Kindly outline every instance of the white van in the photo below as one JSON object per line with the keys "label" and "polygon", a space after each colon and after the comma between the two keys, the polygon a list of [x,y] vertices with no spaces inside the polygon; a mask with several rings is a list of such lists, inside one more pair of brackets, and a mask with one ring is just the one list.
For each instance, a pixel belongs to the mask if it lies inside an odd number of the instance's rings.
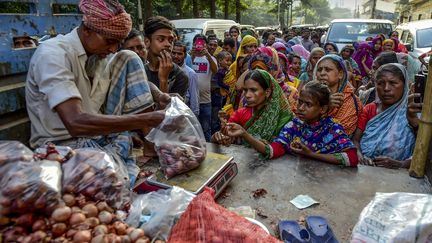
{"label": "white van", "polygon": [[[421,20],[402,24],[397,26],[395,30],[399,33],[400,41],[405,45],[408,50],[410,55],[417,60],[420,55],[432,49],[432,20]],[[428,58],[425,58],[427,62]]]}
{"label": "white van", "polygon": [[203,34],[205,35],[216,34],[217,37],[222,40],[224,39],[224,32],[228,30],[231,27],[235,25],[239,27],[241,25],[232,20],[220,19],[206,19],[200,18],[202,19],[188,19],[172,20],[171,22],[179,32],[181,36],[182,40],[187,46],[189,51],[192,46],[193,37],[197,34]]}
{"label": "white van", "polygon": [[392,31],[393,27],[393,22],[389,20],[377,19],[336,19],[330,22],[328,31],[321,40],[321,43],[324,44],[328,42],[332,42],[336,44],[340,51],[346,44],[352,44],[358,41],[364,41],[368,37],[374,37],[378,34],[382,33],[387,36]]}

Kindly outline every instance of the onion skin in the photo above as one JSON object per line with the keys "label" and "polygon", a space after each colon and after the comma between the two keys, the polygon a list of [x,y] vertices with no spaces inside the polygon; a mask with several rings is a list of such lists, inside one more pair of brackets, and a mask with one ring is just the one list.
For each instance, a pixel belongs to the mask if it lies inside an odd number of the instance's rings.
{"label": "onion skin", "polygon": [[92,238],[92,239],[91,243],[108,243],[108,242],[105,237],[105,234],[101,234],[99,235],[98,235]]}

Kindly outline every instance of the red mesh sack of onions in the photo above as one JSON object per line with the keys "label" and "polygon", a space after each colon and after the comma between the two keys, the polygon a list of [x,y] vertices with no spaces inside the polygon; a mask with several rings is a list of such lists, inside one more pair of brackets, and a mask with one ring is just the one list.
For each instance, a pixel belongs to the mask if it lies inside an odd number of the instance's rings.
{"label": "red mesh sack of onions", "polygon": [[46,160],[38,161],[30,160],[25,162],[20,155],[18,160],[14,161],[9,160],[9,162],[0,165],[0,217],[13,214],[19,214],[37,212],[46,214],[50,214],[54,208],[58,205],[61,199],[61,168],[59,162]]}
{"label": "red mesh sack of onions", "polygon": [[63,171],[63,192],[79,195],[80,193],[90,198],[95,201],[105,201],[112,207],[116,209],[124,209],[124,208],[130,200],[129,180],[128,179],[127,171],[121,160],[117,158],[116,159],[101,150],[89,148],[75,149],[75,155],[62,165]]}
{"label": "red mesh sack of onions", "polygon": [[191,170],[197,168],[206,156],[206,145],[204,135],[200,123],[189,107],[176,97],[172,97],[170,102],[165,111],[165,118],[159,126],[151,130],[146,139],[155,144],[155,149],[158,155],[162,170],[167,178],[170,178],[174,176]]}
{"label": "red mesh sack of onions", "polygon": [[258,225],[252,223],[245,218],[225,208],[214,201],[214,191],[208,187],[203,192],[193,199],[186,210],[172,229],[169,237],[168,242],[173,243],[193,242],[200,243],[211,242],[215,243],[236,242],[257,242],[275,243],[280,241],[269,234]]}

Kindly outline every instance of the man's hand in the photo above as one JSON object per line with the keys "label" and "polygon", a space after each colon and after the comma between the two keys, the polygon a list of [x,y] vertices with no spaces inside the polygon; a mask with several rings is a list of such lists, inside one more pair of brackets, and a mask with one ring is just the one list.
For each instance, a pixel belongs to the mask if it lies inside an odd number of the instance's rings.
{"label": "man's hand", "polygon": [[168,93],[168,78],[171,71],[172,71],[173,65],[172,57],[171,56],[167,51],[163,50],[160,57],[158,57],[159,63],[158,76],[160,83],[160,88],[162,92]]}
{"label": "man's hand", "polygon": [[142,120],[143,118],[144,124],[143,122],[143,127],[156,127],[164,120],[165,116],[165,112],[163,111],[152,111],[154,112],[143,113],[137,114],[138,117],[139,115]]}
{"label": "man's hand", "polygon": [[171,96],[169,94],[165,93],[160,93],[158,98],[157,101],[158,105],[159,103],[159,108],[160,110],[164,110],[166,107],[171,101]]}
{"label": "man's hand", "polygon": [[380,156],[378,157],[377,157],[373,160],[376,166],[381,167],[383,167],[393,169],[404,168],[408,168],[409,166],[409,162],[411,161],[401,161],[395,160],[385,156]]}
{"label": "man's hand", "polygon": [[342,93],[333,93],[335,94],[331,94],[330,98],[330,102],[329,106],[333,108],[338,108],[342,106],[344,97]]}
{"label": "man's hand", "polygon": [[291,150],[295,153],[301,155],[307,156],[313,153],[307,146],[300,142],[293,142],[290,146]]}

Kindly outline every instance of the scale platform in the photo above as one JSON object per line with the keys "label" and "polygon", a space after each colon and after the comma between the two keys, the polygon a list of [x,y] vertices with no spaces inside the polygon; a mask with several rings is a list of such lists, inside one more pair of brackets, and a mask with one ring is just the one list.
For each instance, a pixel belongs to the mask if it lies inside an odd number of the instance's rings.
{"label": "scale platform", "polygon": [[206,158],[198,168],[182,174],[173,177],[169,179],[166,179],[162,171],[158,170],[155,174],[144,180],[138,183],[134,190],[138,193],[146,193],[160,189],[166,189],[176,185],[195,194],[199,194],[206,186],[210,187],[215,190],[215,198],[220,194],[233,178],[237,175],[238,171],[237,164],[233,162],[233,158],[225,155],[209,152],[208,151]]}

